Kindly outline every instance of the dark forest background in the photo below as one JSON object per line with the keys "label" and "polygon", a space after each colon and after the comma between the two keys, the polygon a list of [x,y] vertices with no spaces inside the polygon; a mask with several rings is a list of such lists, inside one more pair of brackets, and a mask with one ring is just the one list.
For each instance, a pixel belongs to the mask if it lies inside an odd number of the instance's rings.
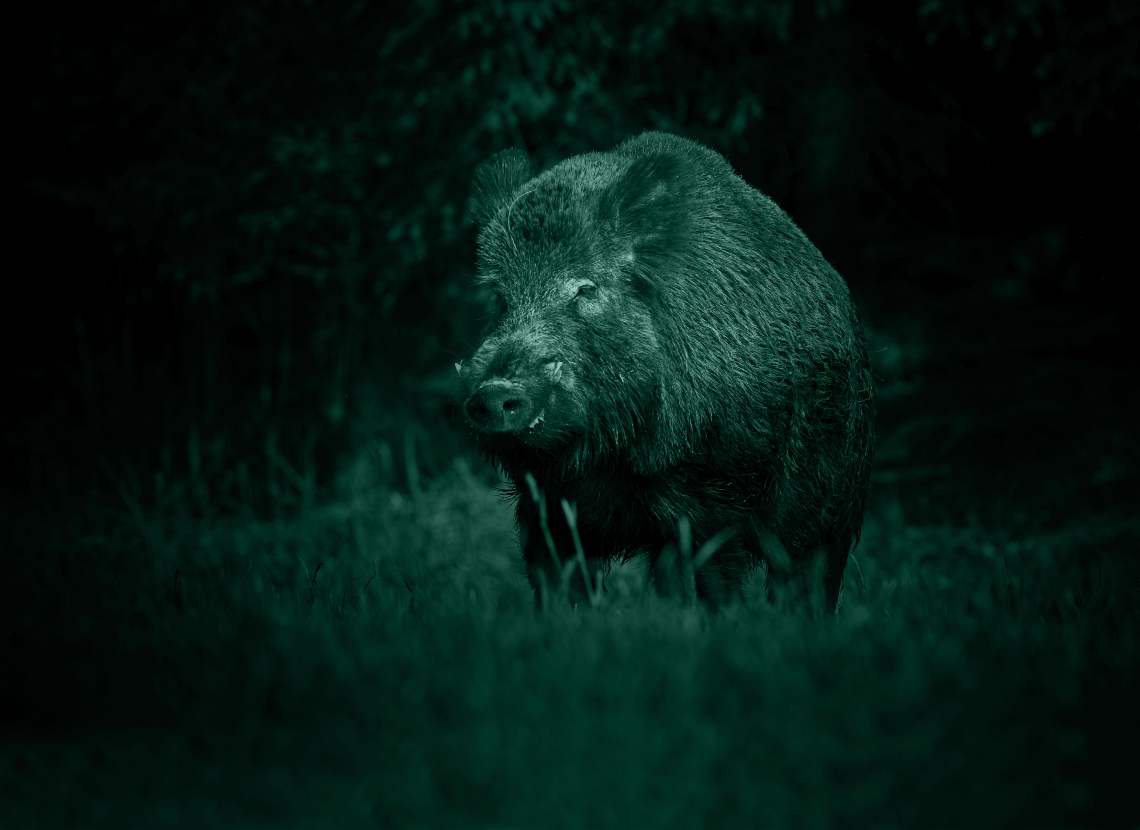
{"label": "dark forest background", "polygon": [[[202,522],[235,515],[258,521],[290,517],[338,498],[366,455],[376,485],[412,494],[465,457],[488,483],[455,412],[452,363],[473,353],[486,308],[471,287],[476,247],[465,201],[473,167],[503,147],[524,147],[537,170],[579,152],[608,149],[646,128],[674,132],[715,147],[744,179],[779,202],[848,281],[866,326],[879,390],[874,498],[898,501],[911,522],[998,523],[1032,532],[1121,520],[1123,539],[1080,554],[1078,581],[1110,559],[1131,596],[1114,619],[1087,705],[1106,713],[1089,753],[1102,787],[1074,821],[1113,827],[1135,812],[1135,705],[1136,545],[1140,404],[1134,341],[1140,93],[1140,4],[1131,0],[950,0],[793,2],[508,0],[476,4],[171,0],[151,4],[42,2],[24,11],[11,134],[16,182],[3,332],[8,371],[2,429],[6,556],[31,573],[47,548],[72,545],[117,514],[175,512]],[[55,729],[67,717],[52,709],[36,728]],[[13,614],[20,581],[13,577],[4,609]]]}
{"label": "dark forest background", "polygon": [[[499,4],[169,3],[78,8],[47,3],[22,36],[28,41],[17,130],[19,267],[11,271],[7,353],[14,373],[3,435],[7,486],[40,502],[85,498],[108,482],[103,462],[142,493],[189,471],[191,442],[221,491],[261,511],[274,503],[266,440],[320,491],[363,432],[399,438],[411,423],[432,433],[424,472],[445,468],[460,440],[445,427],[449,367],[476,344],[484,308],[469,288],[475,248],[464,201],[474,165],[503,147],[523,146],[542,167],[579,152],[608,148],[644,129],[675,131],[721,150],[744,178],[780,203],[848,280],[878,349],[888,419],[892,382],[908,380],[922,362],[931,413],[970,444],[1010,437],[1032,463],[1071,463],[1074,439],[1115,442],[1108,422],[1135,402],[1122,335],[1132,236],[1138,30],[1136,3],[1055,3],[503,3]],[[249,491],[238,495],[238,468],[247,470]]]}

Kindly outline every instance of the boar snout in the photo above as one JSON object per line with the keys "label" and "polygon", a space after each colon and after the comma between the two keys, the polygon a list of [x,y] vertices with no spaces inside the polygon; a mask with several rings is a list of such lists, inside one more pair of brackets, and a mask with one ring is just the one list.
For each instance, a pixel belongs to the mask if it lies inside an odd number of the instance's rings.
{"label": "boar snout", "polygon": [[466,402],[464,409],[469,422],[478,430],[490,433],[504,433],[517,432],[535,425],[542,418],[542,413],[537,411],[535,405],[522,384],[502,379],[495,379],[483,383]]}

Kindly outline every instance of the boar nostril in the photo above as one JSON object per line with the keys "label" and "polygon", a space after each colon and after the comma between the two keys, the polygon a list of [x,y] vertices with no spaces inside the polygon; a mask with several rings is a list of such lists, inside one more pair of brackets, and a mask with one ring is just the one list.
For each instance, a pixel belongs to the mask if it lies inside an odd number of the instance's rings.
{"label": "boar nostril", "polygon": [[465,412],[471,424],[485,432],[510,432],[525,428],[530,420],[531,402],[522,386],[514,383],[499,381],[484,384],[471,397],[465,405]]}

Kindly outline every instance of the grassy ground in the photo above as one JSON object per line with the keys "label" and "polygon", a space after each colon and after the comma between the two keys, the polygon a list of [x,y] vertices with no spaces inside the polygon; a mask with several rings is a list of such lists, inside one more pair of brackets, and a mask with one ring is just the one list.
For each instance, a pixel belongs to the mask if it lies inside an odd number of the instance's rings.
{"label": "grassy ground", "polygon": [[875,502],[846,580],[844,607],[835,620],[768,606],[759,573],[745,602],[714,614],[656,598],[636,565],[612,572],[601,608],[558,607],[537,617],[521,571],[507,505],[462,463],[412,496],[350,480],[338,500],[272,523],[236,518],[206,523],[179,514],[181,503],[80,517],[42,552],[18,551],[5,596],[17,730],[6,732],[0,762],[0,827],[785,827],[1118,826],[1136,790],[1126,770],[1137,718],[1130,713],[1137,653],[1136,519],[1097,515],[1045,532],[997,526],[913,524],[890,493]]}

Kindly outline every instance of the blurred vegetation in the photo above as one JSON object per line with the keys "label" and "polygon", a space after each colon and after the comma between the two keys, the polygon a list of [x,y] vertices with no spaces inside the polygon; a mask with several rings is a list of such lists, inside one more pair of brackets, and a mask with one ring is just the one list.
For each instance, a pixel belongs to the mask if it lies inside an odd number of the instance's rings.
{"label": "blurred vegetation", "polygon": [[[178,510],[119,512],[100,524],[92,514],[56,530],[54,543],[8,608],[18,622],[11,641],[15,665],[37,665],[35,674],[13,676],[25,721],[0,758],[0,821],[20,827],[274,826],[624,827],[645,826],[912,827],[919,826],[1126,826],[1106,806],[1123,807],[1136,784],[1097,765],[1105,755],[1127,764],[1136,711],[1119,679],[1136,667],[1138,591],[1135,518],[1094,521],[1051,532],[911,522],[897,499],[880,499],[846,575],[844,610],[835,620],[765,602],[763,572],[749,585],[746,600],[716,614],[656,597],[634,564],[612,572],[600,606],[572,609],[561,602],[539,617],[519,565],[509,513],[462,462],[411,496],[356,477],[336,501],[278,521],[193,521]],[[64,618],[74,622],[65,639],[54,632]]]}
{"label": "blurred vegetation", "polygon": [[[22,28],[29,52],[17,132],[25,201],[15,228],[31,264],[15,270],[4,335],[12,369],[2,430],[7,574],[2,595],[12,703],[0,766],[0,824],[15,826],[663,826],[1134,826],[1140,816],[1130,748],[1136,740],[1137,522],[1140,402],[1127,340],[1131,304],[1122,288],[1134,222],[1116,196],[1134,190],[1140,2],[922,0],[914,4],[547,0],[479,3],[171,2],[36,5]],[[539,169],[577,152],[605,149],[646,128],[678,132],[722,151],[742,176],[781,203],[848,280],[862,312],[880,389],[872,510],[834,622],[750,600],[715,617],[647,595],[638,570],[614,572],[603,607],[534,617],[495,474],[474,458],[452,411],[450,365],[475,347],[484,310],[469,286],[475,251],[465,205],[471,169],[500,148],[523,146]]]}

